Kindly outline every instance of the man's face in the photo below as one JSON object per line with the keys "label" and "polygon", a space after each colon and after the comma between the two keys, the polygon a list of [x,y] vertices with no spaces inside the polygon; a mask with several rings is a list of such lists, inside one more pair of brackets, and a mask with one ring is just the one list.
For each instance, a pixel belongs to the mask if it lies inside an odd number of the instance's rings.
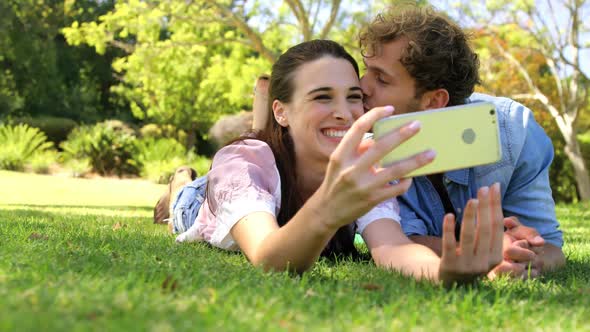
{"label": "man's face", "polygon": [[423,110],[420,98],[416,98],[415,80],[408,72],[400,61],[402,53],[408,47],[408,41],[405,37],[382,45],[378,53],[371,57],[364,57],[363,61],[366,67],[366,71],[361,80],[361,85],[364,95],[364,106],[366,111],[376,107],[391,105],[395,106],[395,114],[409,113]]}

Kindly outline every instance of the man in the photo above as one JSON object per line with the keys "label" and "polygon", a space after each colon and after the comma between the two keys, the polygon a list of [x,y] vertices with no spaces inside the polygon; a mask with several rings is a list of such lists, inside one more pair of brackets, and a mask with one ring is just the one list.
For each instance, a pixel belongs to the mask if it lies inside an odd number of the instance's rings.
{"label": "man", "polygon": [[493,164],[415,178],[410,189],[399,201],[404,232],[414,241],[428,246],[440,255],[443,217],[447,213],[453,213],[461,221],[462,210],[468,199],[475,198],[478,187],[501,183],[502,201],[505,218],[504,261],[489,273],[489,277],[505,274],[521,278],[534,277],[544,271],[565,265],[562,236],[555,214],[548,177],[548,169],[553,157],[553,148],[550,140],[534,119],[531,110],[511,100],[473,93],[474,86],[479,82],[477,56],[470,47],[465,32],[444,16],[428,8],[405,7],[397,8],[379,15],[361,32],[360,41],[367,73],[361,78],[361,86],[365,95],[364,103],[367,110],[378,106],[393,105],[396,113],[414,112],[480,101],[494,102],[498,113],[503,153],[502,160]]}

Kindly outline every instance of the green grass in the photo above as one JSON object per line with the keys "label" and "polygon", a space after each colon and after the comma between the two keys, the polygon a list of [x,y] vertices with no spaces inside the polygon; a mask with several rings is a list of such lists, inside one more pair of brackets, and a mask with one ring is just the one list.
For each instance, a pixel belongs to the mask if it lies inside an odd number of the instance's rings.
{"label": "green grass", "polygon": [[214,330],[235,331],[284,330],[288,331],[331,330],[376,331],[411,330],[534,330],[590,330],[590,215],[588,205],[560,206],[558,212],[567,243],[565,247],[568,263],[567,268],[533,281],[511,281],[483,282],[473,287],[446,290],[425,282],[418,282],[374,267],[372,263],[347,261],[333,262],[321,261],[309,272],[300,277],[281,273],[270,274],[251,267],[242,255],[220,251],[201,244],[176,245],[163,226],[151,224],[152,206],[163,187],[145,182],[126,180],[86,180],[24,174],[0,171],[0,330],[20,331],[121,330],[175,331]]}

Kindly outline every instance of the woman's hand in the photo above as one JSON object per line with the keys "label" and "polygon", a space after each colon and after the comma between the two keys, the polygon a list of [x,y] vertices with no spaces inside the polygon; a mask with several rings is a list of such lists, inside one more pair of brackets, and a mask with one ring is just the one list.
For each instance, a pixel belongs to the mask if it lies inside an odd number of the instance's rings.
{"label": "woman's hand", "polygon": [[491,188],[483,187],[479,190],[477,200],[470,200],[466,205],[463,217],[460,242],[458,247],[455,238],[455,216],[449,213],[445,216],[443,228],[443,249],[439,272],[439,278],[446,286],[451,285],[455,282],[462,283],[470,282],[481,276],[485,276],[488,272],[502,261],[503,235],[503,216],[501,207],[500,190],[499,184],[494,184]]}
{"label": "woman's hand", "polygon": [[[378,168],[374,166],[389,152],[417,133],[420,128],[419,122],[412,122],[377,140],[363,138],[377,120],[393,114],[393,106],[388,106],[373,109],[362,116],[353,124],[335,150],[331,155],[324,181],[314,195],[326,213],[322,213],[320,220],[329,228],[336,229],[353,221],[364,215],[375,206],[386,199],[402,194],[410,187],[411,179],[403,179],[404,175],[431,162],[435,156],[434,151],[426,151],[411,157],[399,161],[385,168]],[[394,184],[390,183],[394,180],[400,180]]]}

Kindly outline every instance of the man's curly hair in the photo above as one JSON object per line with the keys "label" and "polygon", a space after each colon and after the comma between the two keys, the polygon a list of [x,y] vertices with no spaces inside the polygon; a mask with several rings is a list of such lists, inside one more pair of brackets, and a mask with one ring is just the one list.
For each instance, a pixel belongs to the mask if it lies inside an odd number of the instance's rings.
{"label": "man's curly hair", "polygon": [[456,24],[447,17],[435,11],[429,7],[419,7],[410,5],[392,7],[380,14],[361,32],[359,40],[363,56],[370,57],[378,54],[382,45],[406,37],[409,42],[407,49],[402,53],[401,62],[409,73],[416,81],[416,97],[420,97],[424,92],[442,88],[446,89],[449,94],[449,106],[464,104],[466,99],[473,93],[475,85],[480,83],[478,71],[479,67],[479,61],[478,57],[469,44],[469,36]]}

